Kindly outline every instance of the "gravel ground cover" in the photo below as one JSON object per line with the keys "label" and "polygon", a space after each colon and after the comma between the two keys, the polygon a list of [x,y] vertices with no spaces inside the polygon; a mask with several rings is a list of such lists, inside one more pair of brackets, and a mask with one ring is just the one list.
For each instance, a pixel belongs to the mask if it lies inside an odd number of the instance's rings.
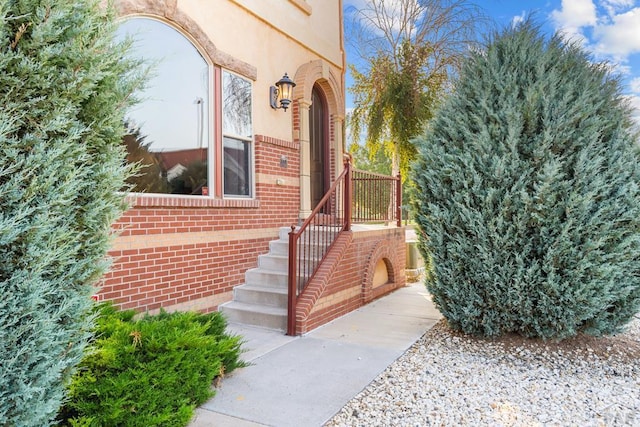
{"label": "gravel ground cover", "polygon": [[635,318],[624,333],[611,337],[595,337],[581,336],[560,342],[533,340],[511,335],[495,339],[483,339],[471,337],[451,331],[443,320],[427,333],[365,389],[348,403],[326,426],[588,426],[640,426],[640,318]]}

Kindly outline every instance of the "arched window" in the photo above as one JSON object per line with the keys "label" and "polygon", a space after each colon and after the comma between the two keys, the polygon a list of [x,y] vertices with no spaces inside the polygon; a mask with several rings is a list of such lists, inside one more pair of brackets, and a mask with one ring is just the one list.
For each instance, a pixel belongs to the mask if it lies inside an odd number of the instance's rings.
{"label": "arched window", "polygon": [[[189,39],[168,24],[149,18],[135,17],[122,21],[118,31],[118,38],[131,37],[134,41],[131,53],[152,68],[144,89],[135,95],[142,101],[127,112],[125,125],[128,131],[124,139],[128,152],[127,161],[140,164],[139,173],[128,181],[132,192],[164,193],[212,196],[213,182],[218,182],[218,196],[237,197],[251,197],[253,189],[252,81],[208,63]],[[221,156],[221,170],[214,170],[215,156]],[[215,112],[216,99],[221,99],[222,112]],[[221,117],[219,124],[215,124],[214,117]]]}
{"label": "arched window", "polygon": [[131,191],[142,192],[204,195],[208,194],[209,172],[209,150],[211,139],[211,109],[210,66],[187,38],[170,26],[154,19],[144,18],[133,18],[123,21],[119,28],[119,37],[133,37],[132,54],[141,59],[152,69],[141,93],[135,94],[141,101],[127,112],[125,125],[128,131],[125,141],[128,152],[128,161],[141,163],[139,173],[130,179]]}

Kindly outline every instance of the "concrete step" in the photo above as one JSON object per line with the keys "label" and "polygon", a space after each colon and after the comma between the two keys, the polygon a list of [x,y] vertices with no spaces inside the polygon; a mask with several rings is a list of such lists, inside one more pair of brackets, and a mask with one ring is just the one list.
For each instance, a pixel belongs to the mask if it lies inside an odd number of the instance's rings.
{"label": "concrete step", "polygon": [[[339,233],[342,227],[338,226],[327,225],[317,224],[312,224],[306,229],[310,232],[335,233],[333,234]],[[289,234],[291,231],[291,227],[281,227],[279,230],[279,240],[289,242]],[[299,230],[299,227],[296,227],[296,231]]]}
{"label": "concrete step", "polygon": [[[288,252],[289,246],[288,241],[274,240],[269,243],[270,251],[269,253],[272,255],[284,256],[288,257]],[[315,245],[305,245],[309,248],[312,248],[315,246],[320,247],[326,247],[326,244],[323,245],[319,244]],[[309,249],[308,252],[311,252],[311,249]],[[317,252],[321,252],[319,251],[316,249]]]}
{"label": "concrete step", "polygon": [[225,316],[229,322],[238,323],[282,331],[286,331],[287,321],[287,309],[253,304],[249,304],[235,301],[231,301],[221,305],[219,309]]}
{"label": "concrete step", "polygon": [[287,282],[288,275],[286,271],[281,271],[269,270],[262,268],[254,268],[246,271],[245,276],[245,284],[265,286],[284,289],[286,290],[288,285]]}
{"label": "concrete step", "polygon": [[[292,227],[280,227],[279,232],[279,239],[269,242],[269,253],[258,256],[258,267],[245,271],[245,284],[234,287],[234,300],[220,306],[219,309],[227,318],[231,322],[256,326],[283,331],[286,329],[287,317],[287,288],[289,240],[289,233]],[[313,242],[307,246],[305,252],[315,258],[319,258],[324,251],[325,244]],[[314,226],[322,232],[329,231],[334,232],[333,227],[321,226]]]}
{"label": "concrete step", "polygon": [[261,255],[258,256],[258,267],[267,270],[279,271],[287,273],[288,269],[288,256],[280,255],[276,255],[270,253]]}
{"label": "concrete step", "polygon": [[[270,253],[275,255],[279,255],[288,256],[288,250],[289,246],[288,242],[286,242],[279,240],[274,240],[269,243],[270,247]],[[328,242],[318,243],[314,243],[308,244],[303,241],[299,241],[299,245],[304,245],[308,247],[324,247],[328,246]]]}
{"label": "concrete step", "polygon": [[291,231],[291,227],[280,227],[279,232],[279,238],[280,240],[288,242],[289,240],[289,234]]}
{"label": "concrete step", "polygon": [[243,284],[234,288],[234,301],[251,304],[256,304],[282,308],[287,309],[287,290],[284,288],[278,288],[256,285]]}
{"label": "concrete step", "polygon": [[342,227],[336,226],[322,225],[310,224],[306,230],[303,234],[308,232],[311,233],[320,234],[324,233],[329,234],[337,234],[341,231]]}
{"label": "concrete step", "polygon": [[269,242],[270,253],[274,255],[277,255],[288,256],[288,249],[289,247],[288,240],[285,241],[281,240],[274,240]]}

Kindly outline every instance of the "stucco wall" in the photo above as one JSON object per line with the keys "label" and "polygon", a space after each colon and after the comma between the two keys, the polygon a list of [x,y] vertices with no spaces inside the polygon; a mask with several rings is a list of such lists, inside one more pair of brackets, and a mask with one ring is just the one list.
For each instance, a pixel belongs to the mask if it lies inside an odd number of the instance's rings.
{"label": "stucco wall", "polygon": [[[338,80],[337,95],[343,97],[344,53],[342,47],[342,0],[289,0],[267,1],[245,0],[116,0],[121,16],[149,15],[159,17],[181,28],[209,54],[211,62],[238,73],[254,81],[254,133],[290,140],[293,139],[291,116],[282,112],[273,110],[269,107],[269,88],[287,72],[292,79],[301,65],[316,60],[322,60]],[[333,114],[345,115],[343,102]],[[299,5],[307,5],[312,13],[307,13]]]}

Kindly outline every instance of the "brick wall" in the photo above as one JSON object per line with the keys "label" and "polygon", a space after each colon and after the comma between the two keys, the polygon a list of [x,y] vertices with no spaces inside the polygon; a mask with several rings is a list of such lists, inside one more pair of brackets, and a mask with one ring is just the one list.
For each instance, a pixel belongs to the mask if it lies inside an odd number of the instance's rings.
{"label": "brick wall", "polygon": [[[257,135],[255,139],[255,199],[220,199],[198,196],[182,196],[142,194],[128,196],[131,207],[114,226],[119,233],[109,254],[115,259],[111,271],[105,276],[98,298],[112,300],[122,308],[153,312],[159,309],[213,311],[222,303],[231,300],[233,287],[243,283],[246,270],[257,266],[258,255],[268,252],[268,242],[277,238],[279,228],[297,223],[299,206],[299,145],[295,143]],[[405,229],[394,227],[344,233],[328,255],[329,261],[323,265],[300,298],[297,313],[297,333],[304,333],[347,313],[405,284]],[[389,280],[374,287],[375,267],[382,260],[385,264]]]}
{"label": "brick wall", "polygon": [[[303,334],[334,319],[350,312],[395,289],[404,286],[406,281],[404,269],[406,256],[404,228],[384,228],[376,230],[346,232],[335,244],[328,255],[329,260],[335,258],[339,262],[332,265],[331,261],[324,263],[299,298],[297,309],[297,334]],[[385,283],[374,287],[375,266],[381,260],[386,264],[389,280]]]}
{"label": "brick wall", "polygon": [[[161,307],[168,309],[211,311],[217,309],[218,305],[231,299],[233,287],[243,283],[246,270],[257,266],[257,255],[268,252],[268,242],[277,238],[279,227],[297,223],[299,204],[299,146],[295,143],[255,135],[255,163],[256,197],[252,199],[217,199],[199,196],[182,196],[142,194],[128,196],[131,207],[114,226],[119,233],[109,254],[114,258],[113,266],[103,281],[98,298],[111,300],[123,308],[154,312]],[[287,164],[280,163],[284,156]]]}

